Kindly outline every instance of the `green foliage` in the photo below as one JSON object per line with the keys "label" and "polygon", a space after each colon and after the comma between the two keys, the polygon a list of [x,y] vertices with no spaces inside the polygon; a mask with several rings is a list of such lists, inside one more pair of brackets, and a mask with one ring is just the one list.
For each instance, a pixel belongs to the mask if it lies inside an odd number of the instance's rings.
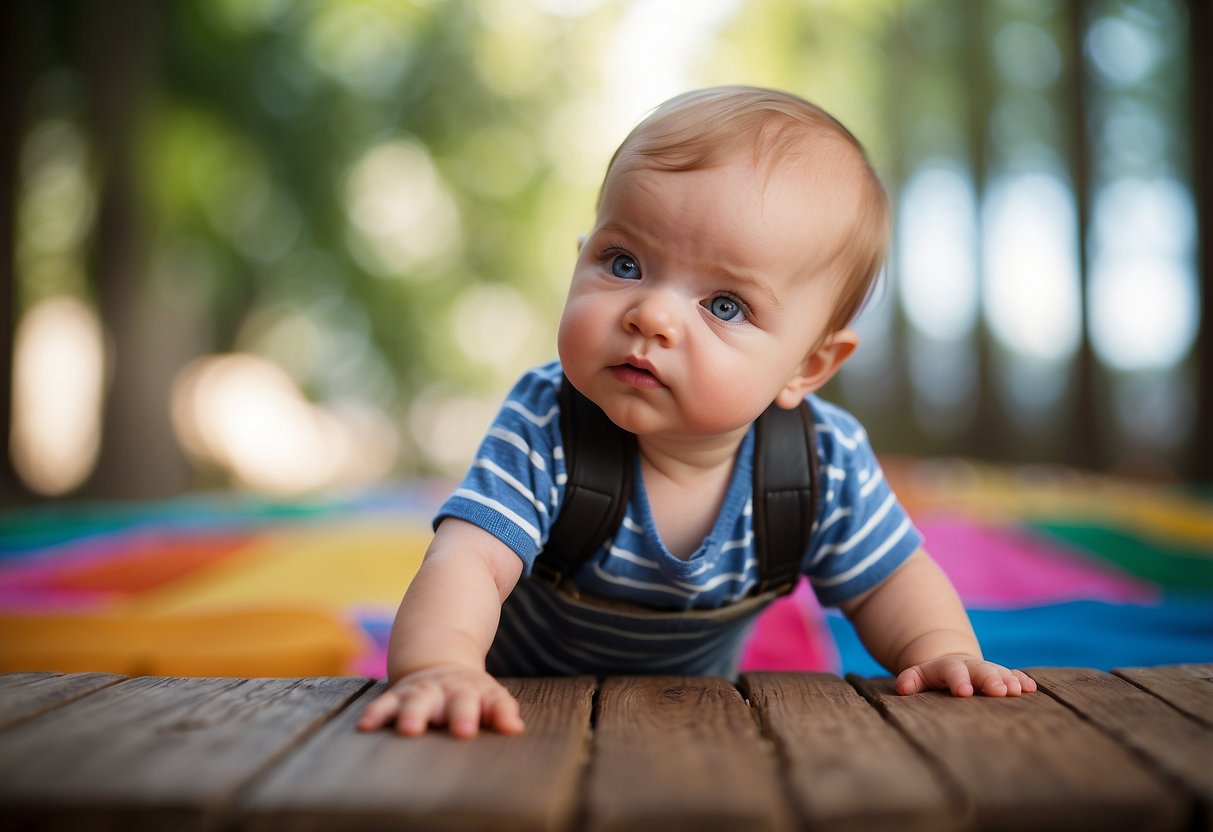
{"label": "green foliage", "polygon": [[[135,90],[134,179],[145,224],[147,293],[174,299],[204,334],[195,353],[253,352],[284,368],[313,402],[358,400],[391,417],[403,440],[400,473],[453,464],[462,456],[436,448],[438,428],[462,412],[473,426],[523,367],[553,356],[555,328],[578,235],[590,225],[599,178],[614,147],[636,120],[668,94],[693,86],[740,82],[789,89],[828,108],[859,136],[894,195],[921,167],[946,163],[972,179],[976,195],[999,166],[1074,167],[1067,76],[1117,46],[1115,26],[1090,40],[1099,20],[1130,20],[1159,44],[1172,42],[1182,27],[1178,0],[1092,0],[1084,5],[1088,57],[1075,53],[1075,20],[1061,0],[720,0],[681,4],[609,0],[179,0],[169,3],[116,2],[111,8],[62,0],[39,4],[30,42],[39,45],[21,168],[16,252],[22,309],[57,293],[96,296],[88,265],[104,178],[89,95],[99,69],[86,58],[99,13],[139,17],[130,46],[148,51],[146,84]],[[1095,76],[1092,125],[1116,115],[1114,140],[1093,142],[1095,173],[1106,178],[1130,169],[1186,176],[1188,146],[1157,124],[1184,126],[1182,55],[1161,51],[1154,72],[1131,88]],[[906,350],[879,358],[863,401],[872,434],[898,449],[923,448],[923,428],[908,418],[910,385],[888,385]]]}

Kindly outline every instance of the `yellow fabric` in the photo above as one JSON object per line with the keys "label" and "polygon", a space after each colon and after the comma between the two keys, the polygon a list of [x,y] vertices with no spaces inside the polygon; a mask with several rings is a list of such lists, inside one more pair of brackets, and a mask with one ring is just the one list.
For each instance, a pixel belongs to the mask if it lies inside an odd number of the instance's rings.
{"label": "yellow fabric", "polygon": [[417,569],[432,535],[427,527],[390,524],[368,525],[366,521],[344,523],[330,521],[320,526],[300,526],[265,533],[244,549],[238,557],[201,571],[161,589],[145,593],[132,601],[131,609],[147,615],[206,611],[231,607],[285,604],[308,604],[337,609],[376,608],[394,611]]}

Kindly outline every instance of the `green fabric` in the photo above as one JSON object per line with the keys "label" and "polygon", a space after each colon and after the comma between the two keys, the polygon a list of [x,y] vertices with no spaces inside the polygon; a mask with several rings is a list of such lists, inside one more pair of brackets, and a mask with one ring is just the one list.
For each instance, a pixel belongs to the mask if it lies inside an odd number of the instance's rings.
{"label": "green fabric", "polygon": [[7,552],[19,552],[143,527],[174,530],[213,529],[217,526],[238,526],[273,521],[307,518],[332,512],[334,503],[279,502],[244,496],[190,497],[161,502],[119,504],[113,503],[45,505],[0,515],[0,558]]}
{"label": "green fabric", "polygon": [[1155,540],[1150,540],[1122,529],[1089,522],[1053,520],[1027,523],[1030,529],[1061,544],[1076,548],[1092,556],[1109,562],[1144,579],[1155,582],[1167,589],[1213,589],[1213,553],[1193,547],[1188,548]]}

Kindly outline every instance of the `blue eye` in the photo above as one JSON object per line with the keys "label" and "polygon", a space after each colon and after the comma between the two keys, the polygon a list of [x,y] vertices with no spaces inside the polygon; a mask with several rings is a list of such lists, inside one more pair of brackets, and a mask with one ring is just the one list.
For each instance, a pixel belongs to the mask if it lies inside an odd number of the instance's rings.
{"label": "blue eye", "polygon": [[633,280],[640,279],[640,269],[634,258],[628,255],[620,254],[613,259],[610,266],[611,272],[614,276],[624,279]]}
{"label": "blue eye", "polygon": [[739,301],[729,295],[718,295],[707,301],[705,305],[712,315],[723,321],[732,321],[739,318],[744,319],[745,314]]}

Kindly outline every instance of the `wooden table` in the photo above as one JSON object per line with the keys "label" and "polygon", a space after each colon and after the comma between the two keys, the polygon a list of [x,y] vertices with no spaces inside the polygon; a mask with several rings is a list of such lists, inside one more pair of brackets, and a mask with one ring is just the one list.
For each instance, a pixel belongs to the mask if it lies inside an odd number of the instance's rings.
{"label": "wooden table", "polygon": [[23,673],[0,676],[0,829],[483,829],[758,830],[798,828],[928,830],[963,829],[1213,829],[1213,665],[1184,665],[1103,673],[1084,669],[1032,669],[1043,693],[1012,699],[956,699],[937,693],[898,698],[887,680],[844,679],[821,674],[755,674],[736,685],[714,678],[619,677],[511,680],[529,728],[521,737],[487,736],[464,742],[439,731],[417,739],[354,730],[355,717],[383,683],[359,678],[267,679],[189,679],[79,674]]}

